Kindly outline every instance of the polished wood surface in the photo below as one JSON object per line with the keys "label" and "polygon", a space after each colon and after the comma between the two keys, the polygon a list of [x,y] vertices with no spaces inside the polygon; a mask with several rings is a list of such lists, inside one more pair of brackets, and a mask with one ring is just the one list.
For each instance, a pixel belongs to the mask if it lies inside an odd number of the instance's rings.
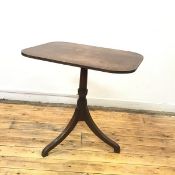
{"label": "polished wood surface", "polygon": [[79,122],[76,128],[62,144],[54,149],[48,158],[41,158],[40,154],[41,148],[51,141],[53,137],[57,136],[58,132],[61,133],[74,111],[74,107],[55,106],[18,104],[10,104],[0,103],[0,174],[3,175],[110,175],[175,175],[175,116],[140,113],[134,113],[123,111],[112,111],[108,109],[90,109],[95,121],[102,129],[106,133],[112,138],[120,143],[122,149],[121,154],[115,154],[108,145],[105,144],[91,132],[84,122]]}
{"label": "polished wood surface", "polygon": [[133,52],[111,49],[98,47],[79,44],[64,42],[51,42],[49,43],[48,43],[29,48],[22,50],[22,55],[32,58],[53,62],[70,65],[84,68],[97,70],[114,73],[130,73],[135,71],[143,60],[143,56],[139,54]]}

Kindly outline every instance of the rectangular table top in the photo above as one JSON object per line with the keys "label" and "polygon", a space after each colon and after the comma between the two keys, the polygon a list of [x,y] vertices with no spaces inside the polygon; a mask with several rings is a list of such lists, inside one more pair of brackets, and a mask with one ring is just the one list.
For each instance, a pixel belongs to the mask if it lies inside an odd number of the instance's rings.
{"label": "rectangular table top", "polygon": [[29,48],[22,50],[22,55],[32,58],[38,59],[40,60],[47,61],[64,64],[84,68],[97,70],[106,72],[117,73],[130,73],[135,71],[143,60],[143,56],[137,53],[126,51],[112,49],[92,46],[85,45],[65,42],[52,42],[48,43]]}

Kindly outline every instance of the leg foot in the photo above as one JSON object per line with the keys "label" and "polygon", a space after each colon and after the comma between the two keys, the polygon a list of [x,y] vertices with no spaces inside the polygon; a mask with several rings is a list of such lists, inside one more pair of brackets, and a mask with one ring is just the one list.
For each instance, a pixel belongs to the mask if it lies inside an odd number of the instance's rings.
{"label": "leg foot", "polygon": [[114,148],[114,153],[120,153],[120,147],[117,143],[116,146]]}
{"label": "leg foot", "polygon": [[47,150],[43,149],[42,154],[41,152],[42,157],[44,157],[48,156],[48,154]]}
{"label": "leg foot", "polygon": [[86,113],[86,117],[85,121],[88,126],[93,132],[94,134],[106,143],[112,147],[113,147],[115,153],[120,153],[120,146],[115,142],[106,136],[97,126],[93,120],[89,112],[88,108],[87,107]]}
{"label": "leg foot", "polygon": [[42,157],[44,157],[48,156],[49,151],[53,149],[65,139],[74,128],[76,125],[78,121],[78,110],[76,109],[74,114],[71,120],[70,121],[67,126],[60,135],[49,144],[43,149],[42,154],[41,152]]}

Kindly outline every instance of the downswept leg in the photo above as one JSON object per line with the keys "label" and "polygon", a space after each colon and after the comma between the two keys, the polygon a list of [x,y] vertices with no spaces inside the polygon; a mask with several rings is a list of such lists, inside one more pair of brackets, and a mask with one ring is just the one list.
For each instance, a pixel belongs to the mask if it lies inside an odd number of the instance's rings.
{"label": "downswept leg", "polygon": [[66,127],[60,135],[56,138],[49,144],[44,148],[41,155],[43,156],[41,157],[45,157],[48,156],[49,151],[56,147],[59,144],[67,137],[74,128],[79,120],[79,110],[77,110],[77,107],[74,113],[72,118]]}
{"label": "downswept leg", "polygon": [[88,126],[93,132],[94,134],[102,140],[109,145],[114,148],[114,152],[119,153],[120,153],[120,146],[115,142],[106,136],[97,126],[93,120],[89,112],[88,107],[86,110],[86,117],[85,121]]}

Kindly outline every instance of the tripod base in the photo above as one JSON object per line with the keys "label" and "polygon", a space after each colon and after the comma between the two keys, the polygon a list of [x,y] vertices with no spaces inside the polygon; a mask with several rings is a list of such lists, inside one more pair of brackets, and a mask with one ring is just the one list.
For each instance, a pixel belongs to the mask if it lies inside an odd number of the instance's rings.
{"label": "tripod base", "polygon": [[89,112],[89,110],[87,106],[87,102],[86,98],[87,92],[87,69],[81,68],[80,81],[80,86],[78,91],[79,97],[77,102],[77,106],[73,115],[73,116],[66,127],[60,135],[44,148],[41,155],[44,157],[48,156],[48,153],[64,140],[70,133],[74,128],[78,122],[79,121],[85,121],[88,126],[93,132],[94,134],[106,143],[112,147],[113,147],[115,153],[120,153],[120,146],[115,142],[106,136],[97,126],[93,120]]}

